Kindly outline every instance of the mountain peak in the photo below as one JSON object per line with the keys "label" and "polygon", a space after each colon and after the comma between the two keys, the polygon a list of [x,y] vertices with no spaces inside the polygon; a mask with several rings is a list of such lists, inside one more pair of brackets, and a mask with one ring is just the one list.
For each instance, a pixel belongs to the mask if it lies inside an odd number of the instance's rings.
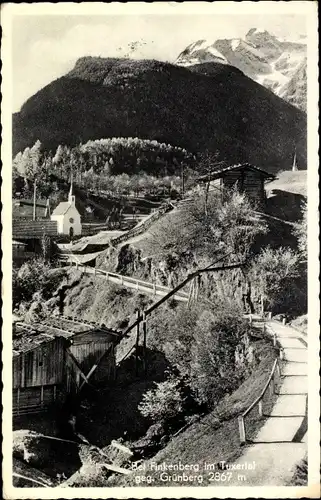
{"label": "mountain peak", "polygon": [[[112,137],[138,137],[178,146],[194,153],[207,150],[220,152],[221,157],[230,163],[249,162],[274,172],[286,168],[293,151],[293,143],[297,143],[297,153],[301,165],[305,164],[305,136],[306,118],[303,113],[253,81],[233,66],[216,62],[195,65],[185,68],[151,60],[130,60],[95,58],[85,58],[78,61],[73,70],[45,87],[27,101],[13,119],[13,152],[18,152],[40,140],[45,150],[55,150],[59,144],[75,145],[90,140]],[[239,47],[233,52],[229,41],[230,51],[238,55]]]}
{"label": "mountain peak", "polygon": [[267,34],[271,36],[269,32],[267,30],[260,28],[251,28],[246,35],[246,37],[255,34]]}
{"label": "mountain peak", "polygon": [[[233,66],[241,71],[247,76],[279,95],[281,89],[287,88],[286,84],[296,74],[295,80],[298,80],[298,68],[306,56],[306,45],[302,38],[296,42],[280,38],[260,27],[253,27],[246,34],[244,39],[238,38],[210,40],[202,39],[192,43],[180,54],[176,61],[176,65],[188,67],[200,64],[222,63],[228,65]],[[282,89],[282,98],[286,97]],[[289,102],[297,102],[291,98]]]}

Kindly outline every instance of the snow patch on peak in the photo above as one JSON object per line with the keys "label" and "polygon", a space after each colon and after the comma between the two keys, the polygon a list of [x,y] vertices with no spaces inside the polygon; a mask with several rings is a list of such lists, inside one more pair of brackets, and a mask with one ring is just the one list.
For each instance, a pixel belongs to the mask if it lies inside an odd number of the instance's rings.
{"label": "snow patch on peak", "polygon": [[261,28],[255,28],[255,32],[254,30],[253,34],[263,33],[266,33],[266,30]]}
{"label": "snow patch on peak", "polygon": [[189,45],[188,49],[191,53],[192,52],[196,49],[198,50],[201,45],[205,42],[207,41],[204,40],[199,40]]}
{"label": "snow patch on peak", "polygon": [[235,51],[239,46],[241,42],[242,41],[238,38],[239,39],[232,39],[231,42],[231,46],[233,51]]}
{"label": "snow patch on peak", "polygon": [[227,60],[217,49],[212,46],[209,46],[207,49],[208,52],[212,55],[227,62]]}
{"label": "snow patch on peak", "polygon": [[198,49],[196,50],[204,50],[208,49],[209,46],[212,45],[212,42],[207,41],[209,40],[204,40],[202,44],[196,48]]}

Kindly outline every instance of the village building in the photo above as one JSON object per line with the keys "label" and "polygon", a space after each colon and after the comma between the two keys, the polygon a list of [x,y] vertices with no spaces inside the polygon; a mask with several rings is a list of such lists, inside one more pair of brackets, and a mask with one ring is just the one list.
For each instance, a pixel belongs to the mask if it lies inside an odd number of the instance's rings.
{"label": "village building", "polygon": [[107,383],[115,378],[115,346],[120,338],[120,333],[102,326],[95,326],[78,322],[66,321],[57,318],[53,325],[51,321],[30,325],[15,320],[13,331],[13,414],[18,415],[45,411],[53,405],[62,405],[68,395],[77,395],[86,384],[94,384],[102,380]]}
{"label": "village building", "polygon": [[275,180],[276,176],[266,171],[247,163],[244,163],[219,169],[197,178],[199,185],[210,183],[215,188],[220,189],[223,195],[225,190],[230,190],[234,188],[238,189],[242,193],[246,194],[247,197],[258,206],[263,207],[265,204],[266,197],[265,188],[265,182]]}
{"label": "village building", "polygon": [[37,254],[33,251],[29,251],[27,250],[28,244],[20,241],[12,240],[12,255],[13,263],[20,267],[26,260],[30,259],[35,258]]}
{"label": "village building", "polygon": [[81,218],[80,214],[76,207],[75,202],[75,197],[73,194],[73,187],[71,183],[70,191],[67,202],[60,202],[58,206],[53,210],[51,217],[51,221],[55,221],[57,224],[57,228],[58,234],[69,235],[70,238],[77,235],[81,235],[82,231]]}
{"label": "village building", "polygon": [[57,222],[44,219],[40,220],[32,220],[20,218],[12,220],[12,256],[14,265],[19,266],[26,261],[34,258],[42,254],[44,239],[48,238],[52,240],[56,238],[58,234],[57,231]]}
{"label": "village building", "polygon": [[12,218],[15,219],[38,220],[49,219],[51,211],[50,203],[49,199],[40,199],[36,200],[30,199],[24,199],[16,198],[12,200]]}

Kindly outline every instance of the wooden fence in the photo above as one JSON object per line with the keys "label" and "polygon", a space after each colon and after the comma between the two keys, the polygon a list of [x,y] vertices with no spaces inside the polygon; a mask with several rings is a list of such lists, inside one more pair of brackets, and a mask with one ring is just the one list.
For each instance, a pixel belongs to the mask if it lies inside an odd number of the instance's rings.
{"label": "wooden fence", "polygon": [[[78,264],[77,261],[70,264],[77,266],[75,267],[82,271],[86,274],[91,274],[95,276],[103,276],[107,282],[111,282],[117,284],[145,293],[148,293],[155,296],[164,296],[173,290],[169,287],[145,281],[135,278],[128,276],[106,271],[104,270]],[[188,301],[188,294],[179,290],[173,297],[175,299],[179,301]]]}
{"label": "wooden fence", "polygon": [[149,227],[166,213],[173,209],[174,207],[173,203],[169,203],[164,205],[150,214],[144,221],[139,223],[133,228],[123,234],[111,239],[110,244],[117,245],[123,242],[141,234],[146,231]]}
{"label": "wooden fence", "polygon": [[[284,349],[280,348],[279,353],[279,357],[275,359],[270,374],[266,383],[263,389],[260,394],[255,400],[247,409],[242,415],[238,416],[238,421],[240,442],[242,445],[249,441],[248,440],[246,434],[246,418],[256,407],[260,418],[264,417],[264,397],[268,391],[271,396],[276,393],[276,386],[278,381],[280,380],[281,374],[280,362],[283,358],[283,350]],[[273,336],[273,344],[276,348],[277,344],[276,336],[275,332],[272,332]],[[266,332],[266,325],[264,321],[263,326],[263,331]]]}

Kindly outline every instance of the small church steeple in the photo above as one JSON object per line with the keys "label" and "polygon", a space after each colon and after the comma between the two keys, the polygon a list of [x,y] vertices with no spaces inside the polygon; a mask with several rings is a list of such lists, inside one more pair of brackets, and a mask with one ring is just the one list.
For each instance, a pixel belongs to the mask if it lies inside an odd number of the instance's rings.
{"label": "small church steeple", "polygon": [[298,171],[297,160],[296,149],[295,149],[293,161],[292,167],[292,171]]}
{"label": "small church steeple", "polygon": [[75,196],[73,194],[73,183],[72,172],[71,174],[70,189],[68,197],[68,202],[73,205],[75,204]]}

